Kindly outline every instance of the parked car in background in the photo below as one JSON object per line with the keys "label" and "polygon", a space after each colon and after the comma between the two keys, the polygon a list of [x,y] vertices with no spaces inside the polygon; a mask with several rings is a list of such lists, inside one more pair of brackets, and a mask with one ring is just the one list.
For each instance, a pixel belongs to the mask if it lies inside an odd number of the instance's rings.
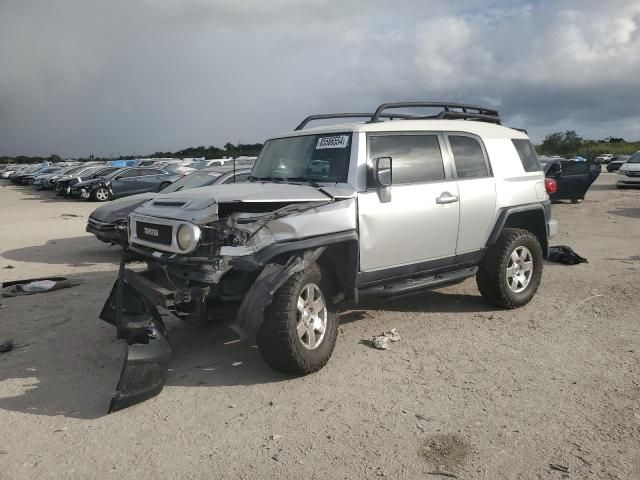
{"label": "parked car in background", "polygon": [[555,193],[550,193],[550,197],[552,201],[561,200],[571,200],[573,204],[583,200],[590,186],[597,178],[600,174],[600,166],[592,162],[569,160],[555,160],[544,165],[543,169],[545,173],[545,177],[555,180],[557,187]]}
{"label": "parked car in background", "polygon": [[26,178],[26,184],[30,184],[38,187],[41,185],[43,177],[48,177],[53,175],[62,170],[62,167],[55,166],[53,167],[49,167],[38,172],[34,174],[28,175]]}
{"label": "parked car in background", "polygon": [[95,201],[107,201],[113,199],[132,195],[140,193],[157,192],[168,186],[181,177],[182,175],[174,174],[162,169],[144,167],[144,168],[135,167],[133,168],[125,168],[98,179],[86,185],[80,190],[79,195],[82,198],[88,198]]}
{"label": "parked car in background", "polygon": [[70,166],[64,167],[55,172],[50,174],[42,175],[33,184],[38,185],[39,189],[46,190],[52,188],[52,184],[59,178],[64,175],[70,174],[74,171],[80,168],[82,167],[75,166]]}
{"label": "parked car in background", "polygon": [[628,155],[621,155],[613,158],[609,161],[606,168],[608,172],[612,173],[618,171],[623,164],[632,156]]}
{"label": "parked car in background", "polygon": [[607,164],[614,157],[613,154],[602,154],[597,156],[596,156],[594,160],[596,164],[603,164],[601,163]]}
{"label": "parked car in background", "polygon": [[31,183],[33,177],[46,170],[50,166],[41,164],[36,166],[31,166],[19,171],[15,172],[10,178],[12,183],[20,185],[27,185]]}
{"label": "parked car in background", "polygon": [[233,168],[216,167],[208,169],[204,169],[182,177],[158,193],[149,193],[139,194],[116,200],[98,208],[89,216],[86,231],[94,234],[98,239],[107,243],[118,244],[124,247],[128,244],[126,223],[128,215],[138,206],[158,196],[184,190],[212,185],[245,182],[249,177],[252,169],[237,169],[234,173]]}
{"label": "parked car in background", "polygon": [[118,167],[101,165],[97,166],[88,167],[70,176],[61,177],[56,184],[56,194],[63,196],[72,196],[72,187],[76,184],[91,179],[106,175],[121,168],[122,167]]}
{"label": "parked car in background", "polygon": [[632,186],[640,186],[640,151],[633,155],[618,169],[617,173],[618,175],[616,184],[617,188],[624,188]]}

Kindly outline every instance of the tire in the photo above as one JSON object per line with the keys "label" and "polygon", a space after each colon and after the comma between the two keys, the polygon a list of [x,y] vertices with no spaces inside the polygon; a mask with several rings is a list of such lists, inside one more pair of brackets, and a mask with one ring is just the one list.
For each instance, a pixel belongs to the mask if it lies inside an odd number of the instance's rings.
{"label": "tire", "polygon": [[95,201],[102,202],[110,200],[111,196],[111,195],[108,189],[104,187],[100,187],[91,193],[91,198]]}
{"label": "tire", "polygon": [[[292,374],[308,374],[319,370],[327,363],[333,351],[337,336],[339,320],[337,308],[329,301],[331,290],[329,276],[323,273],[317,264],[312,264],[304,270],[293,275],[275,294],[271,305],[266,309],[263,323],[257,334],[257,346],[266,363],[276,370]],[[310,285],[314,293],[313,299],[323,298],[325,315],[321,313],[317,316],[326,318],[324,334],[318,341],[316,331],[314,330],[316,345],[312,350],[308,346],[312,341],[307,332],[300,336],[298,332],[298,324],[304,325],[304,318],[298,309],[298,301],[307,299]],[[302,331],[310,331],[302,326]]]}
{"label": "tire", "polygon": [[[530,302],[539,287],[543,266],[543,256],[540,244],[534,234],[529,231],[521,229],[505,228],[495,244],[489,247],[480,264],[476,277],[476,282],[482,296],[490,304],[509,309],[521,307]],[[512,261],[512,253],[521,255],[518,260],[524,260],[522,263],[518,263],[517,274],[510,276],[507,270]],[[526,257],[531,259],[531,270],[527,278]]]}
{"label": "tire", "polygon": [[571,203],[574,204],[580,203],[581,201],[581,199],[577,199],[573,198],[575,199],[571,199]]}
{"label": "tire", "polygon": [[162,190],[172,184],[170,183],[172,182],[163,182],[159,187],[158,192],[162,191]]}

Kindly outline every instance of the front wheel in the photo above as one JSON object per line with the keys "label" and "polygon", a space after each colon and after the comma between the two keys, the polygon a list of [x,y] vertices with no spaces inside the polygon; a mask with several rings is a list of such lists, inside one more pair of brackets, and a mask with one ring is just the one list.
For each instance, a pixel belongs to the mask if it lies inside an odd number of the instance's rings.
{"label": "front wheel", "polygon": [[92,199],[96,201],[103,202],[109,200],[111,196],[111,194],[108,189],[104,187],[101,187],[92,192]]}
{"label": "front wheel", "polygon": [[479,267],[476,280],[480,292],[487,302],[500,307],[513,309],[526,305],[534,296],[539,286],[541,278],[543,265],[543,256],[540,244],[535,235],[529,231],[520,229],[505,228],[501,234],[497,242],[488,249]]}
{"label": "front wheel", "polygon": [[256,338],[258,348],[265,361],[274,369],[293,374],[308,374],[321,369],[328,361],[334,349],[338,330],[338,310],[331,303],[328,296],[331,290],[328,280],[316,263],[293,275],[275,294],[272,302],[265,312],[265,318]]}
{"label": "front wheel", "polygon": [[159,189],[158,191],[160,192],[170,185],[172,184],[169,182],[162,182],[164,183],[160,184]]}

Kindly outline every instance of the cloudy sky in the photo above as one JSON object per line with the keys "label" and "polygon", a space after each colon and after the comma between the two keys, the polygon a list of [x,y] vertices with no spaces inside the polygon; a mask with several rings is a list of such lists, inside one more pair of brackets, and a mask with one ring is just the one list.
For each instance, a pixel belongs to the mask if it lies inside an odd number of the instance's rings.
{"label": "cloudy sky", "polygon": [[0,0],[0,154],[118,155],[128,153],[142,154],[199,145],[223,145],[226,141],[252,143],[293,127],[308,113],[370,110],[383,101],[420,100],[449,100],[498,106],[507,124],[527,128],[536,141],[554,130],[574,129],[587,138],[619,136],[640,140],[640,0],[219,0]]}

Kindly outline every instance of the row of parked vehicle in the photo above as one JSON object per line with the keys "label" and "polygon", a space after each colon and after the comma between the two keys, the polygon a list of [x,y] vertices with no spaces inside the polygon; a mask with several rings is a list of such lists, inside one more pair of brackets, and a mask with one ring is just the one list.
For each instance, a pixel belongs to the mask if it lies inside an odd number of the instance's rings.
{"label": "row of parked vehicle", "polygon": [[[41,165],[22,167],[8,166],[0,173],[0,177],[7,179],[18,185],[31,185],[39,190],[53,190],[59,196],[103,202],[115,200],[95,210],[89,218],[87,230],[105,242],[127,246],[126,221],[129,214],[138,206],[157,195],[211,185],[244,182],[249,177],[255,158],[203,160],[191,163],[186,169],[184,164],[176,162],[167,166],[157,163],[147,166],[128,161],[128,166],[99,163]],[[173,169],[176,165],[185,170],[181,175]]]}

